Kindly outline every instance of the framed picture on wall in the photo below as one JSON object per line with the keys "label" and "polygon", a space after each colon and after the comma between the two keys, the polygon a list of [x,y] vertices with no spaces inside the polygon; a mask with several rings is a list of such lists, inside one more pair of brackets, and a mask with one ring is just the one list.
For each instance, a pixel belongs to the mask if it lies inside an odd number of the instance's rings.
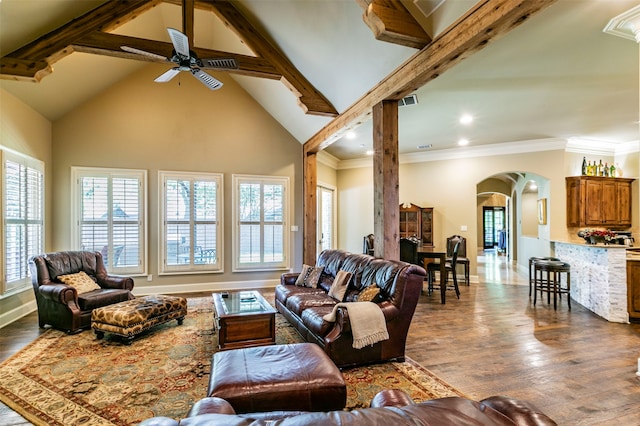
{"label": "framed picture on wall", "polygon": [[543,198],[538,200],[537,204],[538,222],[539,225],[545,225],[547,224],[546,203],[546,198]]}

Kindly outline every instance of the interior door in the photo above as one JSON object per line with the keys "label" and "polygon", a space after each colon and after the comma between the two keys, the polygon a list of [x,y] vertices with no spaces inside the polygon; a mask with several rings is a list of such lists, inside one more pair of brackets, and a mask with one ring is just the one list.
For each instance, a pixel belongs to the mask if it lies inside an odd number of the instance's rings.
{"label": "interior door", "polygon": [[317,234],[318,238],[317,251],[318,255],[322,250],[334,248],[334,237],[335,233],[334,218],[334,211],[335,201],[334,203],[335,190],[324,186],[318,186],[317,193],[317,198],[318,202],[317,207]]}
{"label": "interior door", "polygon": [[488,207],[483,207],[483,249],[489,249],[498,247],[501,240],[499,235],[506,229],[505,214],[505,207],[499,206],[490,206]]}

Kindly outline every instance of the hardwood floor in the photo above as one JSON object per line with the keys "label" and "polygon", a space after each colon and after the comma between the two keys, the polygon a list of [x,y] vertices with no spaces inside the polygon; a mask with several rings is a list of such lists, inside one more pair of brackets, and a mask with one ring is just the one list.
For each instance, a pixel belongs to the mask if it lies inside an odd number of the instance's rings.
{"label": "hardwood floor", "polygon": [[[408,337],[406,354],[475,400],[498,394],[513,396],[532,402],[562,425],[640,425],[640,378],[635,375],[640,354],[640,325],[608,323],[574,302],[570,312],[564,299],[556,311],[544,301],[533,307],[528,295],[527,277],[518,274],[502,256],[488,252],[478,258],[480,284],[460,285],[461,299],[456,299],[453,291],[448,291],[446,304],[441,306],[439,293],[422,294]],[[33,313],[0,330],[0,361],[4,360],[35,339],[40,333],[37,323],[37,314]],[[0,404],[0,424],[20,425],[28,423]]]}

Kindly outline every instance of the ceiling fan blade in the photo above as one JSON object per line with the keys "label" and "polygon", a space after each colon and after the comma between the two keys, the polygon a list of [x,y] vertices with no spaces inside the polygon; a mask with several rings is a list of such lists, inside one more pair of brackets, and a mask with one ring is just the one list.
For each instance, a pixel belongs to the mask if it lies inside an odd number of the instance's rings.
{"label": "ceiling fan blade", "polygon": [[175,29],[171,28],[166,28],[169,34],[177,54],[185,58],[189,58],[190,56],[189,45],[189,41],[186,35],[179,31]]}
{"label": "ceiling fan blade", "polygon": [[168,61],[170,60],[166,57],[142,50],[127,46],[121,46],[121,49],[127,52],[141,55],[156,59],[160,61]]}
{"label": "ceiling fan blade", "polygon": [[172,78],[180,72],[180,68],[179,67],[175,67],[168,70],[153,81],[157,82],[161,82],[161,83],[170,81]]}
{"label": "ceiling fan blade", "polygon": [[238,69],[238,65],[235,58],[204,58],[200,60],[201,64],[200,66],[207,69]]}
{"label": "ceiling fan blade", "polygon": [[222,87],[223,83],[216,79],[211,76],[205,72],[198,69],[192,69],[191,71],[193,75],[197,78],[206,86],[212,90],[216,90]]}

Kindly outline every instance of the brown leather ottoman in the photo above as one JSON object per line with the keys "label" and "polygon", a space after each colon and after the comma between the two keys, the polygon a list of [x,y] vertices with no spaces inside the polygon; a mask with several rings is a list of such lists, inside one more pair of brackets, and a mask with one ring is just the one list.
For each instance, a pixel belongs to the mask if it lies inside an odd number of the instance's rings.
{"label": "brown leather ottoman", "polygon": [[185,298],[173,296],[159,295],[149,295],[92,310],[91,326],[95,332],[97,339],[101,339],[107,332],[126,338],[128,343],[138,334],[154,326],[176,319],[180,326],[187,313],[187,302]]}
{"label": "brown leather ottoman", "polygon": [[284,410],[301,411],[320,411],[343,410],[346,404],[346,385],[339,369],[320,347],[311,343],[255,347],[216,352],[213,358],[211,374],[207,396],[223,398],[229,402],[237,413],[243,413]]}

